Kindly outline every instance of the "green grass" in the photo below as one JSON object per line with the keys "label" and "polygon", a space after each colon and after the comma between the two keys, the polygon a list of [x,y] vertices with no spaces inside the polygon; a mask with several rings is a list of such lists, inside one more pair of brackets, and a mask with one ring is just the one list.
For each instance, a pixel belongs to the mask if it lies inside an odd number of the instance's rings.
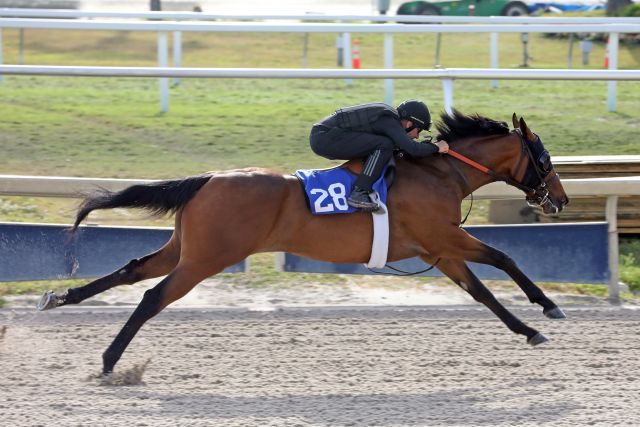
{"label": "green grass", "polygon": [[24,295],[37,294],[48,290],[52,290],[56,292],[61,292],[69,288],[83,285],[87,281],[74,279],[72,280],[40,281],[30,282],[0,282],[0,296],[15,295]]}
{"label": "green grass", "polygon": [[638,293],[640,293],[640,240],[636,239],[621,239],[620,246],[620,272],[621,280],[628,285],[631,291]]}
{"label": "green grass", "polygon": [[53,281],[42,281],[20,282],[0,282],[0,309],[7,304],[6,296],[29,295],[39,295],[48,290],[52,290],[58,293],[62,292],[69,288],[83,285],[87,282],[83,280],[57,280]]}
{"label": "green grass", "polygon": [[[171,112],[163,116],[157,113],[156,88],[141,80],[121,80],[14,77],[4,83],[0,100],[0,149],[4,155],[0,160],[0,168],[6,173],[22,174],[152,178],[183,176],[203,171],[260,165],[286,172],[300,168],[325,166],[330,162],[309,154],[308,137],[309,126],[339,106],[371,100],[376,101],[382,96],[382,84],[374,81],[355,82],[354,87],[346,89],[341,81],[201,80],[188,81],[172,92]],[[640,84],[620,83],[617,113],[606,113],[606,83],[560,82],[528,82],[505,81],[495,90],[489,89],[488,82],[456,81],[456,107],[467,112],[479,112],[487,116],[507,121],[514,110],[524,116],[532,128],[539,134],[553,155],[602,154],[637,154],[637,134],[640,127]],[[400,81],[396,85],[396,98],[401,99],[418,95],[429,100],[434,111],[442,109],[439,84],[431,81],[420,82]]]}
{"label": "green grass", "polygon": [[[307,145],[310,125],[341,106],[384,99],[382,80],[357,80],[349,87],[341,80],[187,79],[171,90],[171,108],[168,114],[159,114],[158,85],[157,79],[32,77],[5,76],[0,86],[0,174],[136,178],[166,178],[186,176],[212,170],[264,165],[284,173],[300,168],[325,167],[336,163],[314,156]],[[637,154],[640,123],[640,85],[636,82],[618,83],[618,112],[606,113],[606,82],[501,81],[499,87],[492,90],[488,81],[455,81],[455,108],[507,121],[514,111],[522,115],[541,137],[553,155],[608,154]],[[152,66],[156,64],[156,35],[147,33],[31,30],[26,32],[26,64],[73,65]],[[208,34],[184,33],[184,67],[300,67],[303,34]],[[69,223],[75,209],[76,201],[19,197],[0,199],[0,221],[19,221]],[[489,35],[444,34],[441,64],[445,67],[489,67]],[[395,36],[395,67],[400,68],[433,68],[436,35]],[[532,34],[529,46],[533,68],[566,68],[568,42]],[[429,80],[395,80],[395,102],[409,98],[423,98],[435,114],[443,109],[441,82]],[[333,68],[335,64],[335,34],[311,34],[309,38],[309,68]],[[253,273],[228,277],[242,285],[263,286],[284,283],[292,276],[272,271],[270,258],[257,258]],[[361,43],[361,54],[364,68],[382,68],[383,35],[353,34]],[[519,65],[523,54],[518,34],[500,34],[500,65],[505,68]],[[91,218],[101,223],[171,225],[171,219],[150,219],[144,215],[124,216],[116,212],[101,212]],[[640,45],[622,43],[619,62],[622,69],[640,69]],[[4,63],[18,63],[18,31],[3,30]],[[487,202],[475,202],[470,223],[485,223]],[[595,42],[590,68],[601,68],[605,45]],[[303,280],[340,282],[340,277],[304,276]],[[574,49],[574,68],[581,68],[578,49]],[[638,256],[622,274],[637,266]],[[8,288],[31,289],[28,284]]]}

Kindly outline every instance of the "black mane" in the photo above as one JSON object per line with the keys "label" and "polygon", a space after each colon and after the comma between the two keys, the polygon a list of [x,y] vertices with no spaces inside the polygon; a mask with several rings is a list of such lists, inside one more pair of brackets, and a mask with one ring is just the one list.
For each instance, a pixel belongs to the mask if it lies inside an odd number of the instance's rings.
{"label": "black mane", "polygon": [[504,135],[509,134],[510,130],[506,122],[499,122],[476,114],[466,115],[454,109],[452,116],[442,112],[440,117],[440,121],[435,124],[439,134],[437,138],[445,141],[450,142],[460,139],[471,137],[499,135]]}

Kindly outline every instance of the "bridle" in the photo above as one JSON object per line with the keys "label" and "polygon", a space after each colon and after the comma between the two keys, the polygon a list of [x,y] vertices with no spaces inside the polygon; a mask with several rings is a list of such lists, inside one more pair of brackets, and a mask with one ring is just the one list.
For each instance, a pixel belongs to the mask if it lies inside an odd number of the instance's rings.
{"label": "bridle", "polygon": [[[453,150],[449,149],[447,154],[489,175],[496,180],[504,182],[523,191],[526,195],[526,201],[531,206],[549,207],[557,213],[559,210],[549,197],[548,181],[559,179],[558,175],[554,172],[548,151],[542,145],[540,139],[536,136],[536,141],[528,141],[519,128],[516,128],[514,132],[518,134],[520,138],[522,149],[521,157],[518,162],[518,166],[524,157],[530,159],[522,181],[521,183],[509,176],[498,173]],[[531,144],[538,146],[542,149],[535,153],[532,150]]]}

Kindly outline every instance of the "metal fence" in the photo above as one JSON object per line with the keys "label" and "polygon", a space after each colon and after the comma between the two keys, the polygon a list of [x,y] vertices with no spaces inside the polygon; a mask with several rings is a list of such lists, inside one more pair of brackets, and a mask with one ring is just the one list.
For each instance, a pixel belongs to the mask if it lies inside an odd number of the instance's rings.
{"label": "metal fence", "polygon": [[[453,79],[471,79],[475,78],[492,79],[494,86],[498,79],[549,79],[552,71],[554,80],[574,79],[608,80],[608,111],[616,111],[617,80],[638,80],[636,69],[617,73],[618,63],[619,33],[637,33],[640,23],[640,18],[628,18],[618,21],[600,20],[586,23],[568,23],[562,20],[552,21],[536,21],[543,18],[505,18],[498,21],[479,18],[439,25],[420,24],[412,25],[396,24],[312,23],[234,22],[200,22],[108,20],[36,19],[0,18],[0,32],[3,28],[34,29],[141,31],[158,32],[158,62],[160,70],[160,110],[166,113],[169,109],[169,77],[201,77],[224,78],[228,77],[265,78],[384,78],[384,102],[393,105],[393,78],[424,78],[441,79],[446,110],[450,112],[453,104]],[[179,67],[182,62],[181,32],[332,33],[343,34],[345,46],[350,46],[350,33],[384,33],[384,70],[353,70],[331,69],[316,70],[270,69],[190,69],[183,74]],[[498,59],[497,50],[499,33],[528,33],[532,32],[553,33],[575,33],[596,32],[609,34],[609,69],[608,74],[588,74],[581,70],[528,70],[508,69],[498,70]],[[394,70],[393,34],[412,34],[416,33],[490,33],[491,59],[491,69],[423,70]],[[152,73],[136,67],[72,67],[62,68],[42,67],[37,69],[1,66],[0,74],[33,74],[74,75],[113,76],[147,77]],[[168,32],[174,33],[174,72],[169,67]],[[351,48],[344,48],[344,65],[349,68],[351,64]],[[0,33],[0,64],[2,63],[2,39]],[[88,74],[74,73],[73,68],[82,69]],[[441,72],[449,73],[443,76]]]}
{"label": "metal fence", "polygon": [[[52,224],[0,223],[0,281],[55,280],[77,278],[100,277],[121,268],[133,259],[137,259],[162,247],[169,239],[172,233],[171,228],[83,226],[73,235],[68,232],[68,226]],[[224,273],[245,272],[248,264],[246,260],[227,268]]]}

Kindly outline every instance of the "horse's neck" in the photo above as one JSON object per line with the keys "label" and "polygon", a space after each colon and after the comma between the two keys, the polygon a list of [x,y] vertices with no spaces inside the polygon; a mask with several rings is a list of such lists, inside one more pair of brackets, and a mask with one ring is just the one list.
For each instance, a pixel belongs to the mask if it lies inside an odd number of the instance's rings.
{"label": "horse's neck", "polygon": [[[459,153],[501,175],[510,176],[517,165],[521,148],[519,144],[515,140],[512,133],[511,135],[485,137],[479,138],[471,138],[453,142],[450,146],[451,149]],[[464,197],[486,184],[496,181],[492,176],[456,159],[450,157],[449,160],[456,173],[462,176],[461,182],[463,190]]]}

